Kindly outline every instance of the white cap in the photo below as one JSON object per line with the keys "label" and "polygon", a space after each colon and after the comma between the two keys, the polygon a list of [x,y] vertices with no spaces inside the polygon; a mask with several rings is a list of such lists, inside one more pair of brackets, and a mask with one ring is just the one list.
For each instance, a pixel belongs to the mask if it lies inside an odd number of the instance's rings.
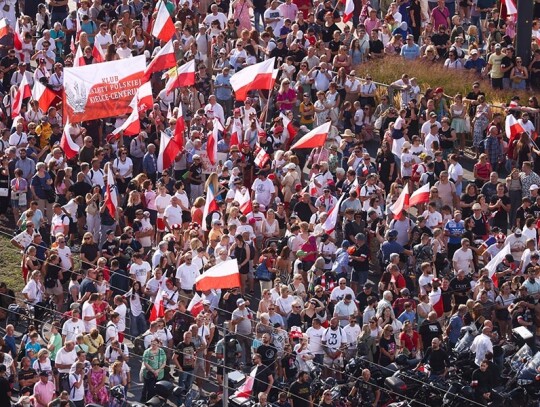
{"label": "white cap", "polygon": [[532,191],[533,190],[538,190],[539,188],[539,186],[535,184],[532,184],[529,189]]}

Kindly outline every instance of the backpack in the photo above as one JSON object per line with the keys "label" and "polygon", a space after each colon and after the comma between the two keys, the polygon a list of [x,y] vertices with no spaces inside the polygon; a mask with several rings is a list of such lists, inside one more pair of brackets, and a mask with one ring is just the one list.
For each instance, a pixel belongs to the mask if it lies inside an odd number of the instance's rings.
{"label": "backpack", "polygon": [[292,235],[290,236],[285,236],[281,238],[278,242],[277,247],[277,252],[280,253],[284,248],[288,246],[290,238],[292,237]]}

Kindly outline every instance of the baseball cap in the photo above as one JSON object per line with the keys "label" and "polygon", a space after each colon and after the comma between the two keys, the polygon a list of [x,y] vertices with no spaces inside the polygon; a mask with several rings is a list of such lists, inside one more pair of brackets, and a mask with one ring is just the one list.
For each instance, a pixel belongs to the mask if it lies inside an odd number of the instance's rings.
{"label": "baseball cap", "polygon": [[245,303],[246,303],[244,299],[240,298],[239,298],[236,303],[238,307],[239,306],[245,305]]}

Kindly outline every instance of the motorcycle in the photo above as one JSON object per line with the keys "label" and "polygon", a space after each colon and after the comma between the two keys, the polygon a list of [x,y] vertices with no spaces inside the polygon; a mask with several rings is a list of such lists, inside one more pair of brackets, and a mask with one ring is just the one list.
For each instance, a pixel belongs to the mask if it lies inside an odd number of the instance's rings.
{"label": "motorcycle", "polygon": [[540,400],[540,352],[537,352],[518,372],[516,376],[516,382],[518,386],[522,387],[525,393],[526,405],[533,402],[536,406]]}
{"label": "motorcycle", "polygon": [[164,407],[168,406],[169,399],[174,395],[177,399],[181,394],[182,389],[168,381],[162,380],[155,383],[155,389],[156,395],[144,403],[131,403],[131,407]]}

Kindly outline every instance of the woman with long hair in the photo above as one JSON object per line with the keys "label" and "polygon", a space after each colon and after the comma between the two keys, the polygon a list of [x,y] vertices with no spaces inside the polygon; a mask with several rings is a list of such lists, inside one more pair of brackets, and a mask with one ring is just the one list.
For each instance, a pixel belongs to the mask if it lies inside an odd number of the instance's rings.
{"label": "woman with long hair", "polygon": [[237,259],[240,274],[241,282],[241,293],[245,295],[248,284],[249,274],[249,263],[251,256],[251,250],[248,243],[245,242],[242,234],[237,234],[235,237],[235,241],[229,250],[230,257]]}
{"label": "woman with long hair", "polygon": [[52,253],[45,262],[43,266],[44,278],[45,294],[54,296],[57,310],[58,312],[62,312],[64,298],[62,285],[63,277],[63,271],[60,264],[60,258],[58,254]]}
{"label": "woman with long hair", "polygon": [[144,210],[144,206],[142,202],[140,192],[134,190],[129,193],[127,203],[124,209],[124,217],[126,225],[131,226],[136,218],[136,210]]}
{"label": "woman with long hair", "polygon": [[[132,281],[130,290],[123,296],[128,299],[130,304],[131,321],[130,328],[130,333],[133,338],[143,334],[147,328],[145,313],[147,308],[147,300],[145,299],[141,284],[137,281]],[[158,282],[158,287],[161,286]],[[163,288],[164,284],[160,287]],[[156,274],[155,278],[157,278]]]}

